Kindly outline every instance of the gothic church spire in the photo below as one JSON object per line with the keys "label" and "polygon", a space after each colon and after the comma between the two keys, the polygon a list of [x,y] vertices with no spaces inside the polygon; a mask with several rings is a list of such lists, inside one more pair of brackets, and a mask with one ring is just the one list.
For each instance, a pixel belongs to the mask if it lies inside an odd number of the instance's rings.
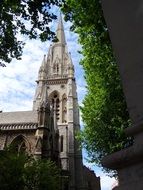
{"label": "gothic church spire", "polygon": [[[63,80],[63,78],[67,79],[69,78],[73,78],[74,80],[74,68],[71,57],[70,53],[68,52],[68,48],[66,42],[63,23],[62,19],[62,15],[60,13],[60,16],[58,22],[56,33],[59,41],[52,43],[50,46],[47,56],[44,56],[42,63],[42,64],[39,70],[39,74],[37,83],[37,87],[33,104],[33,109],[36,110],[39,108],[42,97],[44,92],[43,90],[44,86],[44,82],[51,83],[51,81],[49,82],[48,80]],[[56,82],[58,81],[54,81],[54,83]]]}
{"label": "gothic church spire", "polygon": [[58,23],[58,26],[56,32],[57,37],[59,41],[58,42],[62,44],[66,44],[65,36],[63,22],[61,13],[60,15]]}

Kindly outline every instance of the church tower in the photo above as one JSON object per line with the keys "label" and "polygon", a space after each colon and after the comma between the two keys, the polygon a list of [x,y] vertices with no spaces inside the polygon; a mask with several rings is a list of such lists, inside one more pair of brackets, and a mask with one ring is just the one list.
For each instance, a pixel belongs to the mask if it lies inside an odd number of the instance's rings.
{"label": "church tower", "polygon": [[[62,16],[60,16],[56,33],[57,34],[58,42],[51,44],[47,55],[44,55],[43,61],[38,74],[37,86],[34,100],[33,105],[33,110],[38,110],[40,106],[41,98],[46,96],[42,94],[44,94],[46,91],[48,95],[48,101],[53,111],[54,117],[54,126],[58,129],[59,133],[59,157],[61,165],[63,171],[68,171],[70,180],[68,190],[81,190],[85,189],[84,184],[83,176],[83,172],[82,155],[79,149],[79,145],[75,137],[76,133],[80,130],[79,119],[78,98],[77,100],[76,83],[74,73],[74,65],[73,65],[70,53],[68,51],[67,47],[62,19]],[[45,83],[47,89],[45,91]]]}

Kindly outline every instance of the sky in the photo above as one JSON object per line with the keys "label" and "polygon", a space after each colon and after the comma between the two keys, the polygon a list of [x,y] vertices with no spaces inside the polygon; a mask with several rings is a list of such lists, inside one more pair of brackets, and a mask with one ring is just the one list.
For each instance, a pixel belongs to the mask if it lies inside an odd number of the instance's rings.
{"label": "sky", "polygon": [[[42,62],[44,54],[47,54],[49,46],[52,43],[48,41],[43,43],[39,40],[30,40],[26,37],[19,35],[18,34],[18,38],[24,41],[25,45],[23,53],[22,60],[19,61],[15,59],[9,64],[7,64],[7,67],[0,67],[0,108],[3,112],[18,111],[24,111],[32,109],[33,99],[35,92],[36,86],[36,82],[38,75],[38,70]],[[77,89],[79,105],[81,105],[84,97],[86,93],[86,84],[84,78],[84,72],[81,65],[79,63],[82,56],[78,52],[81,48],[77,41],[78,37],[75,33],[71,32],[70,29],[71,23],[67,22],[68,23],[64,23],[65,32],[69,53],[70,51],[75,69],[75,78],[76,76]],[[115,181],[115,179],[110,178],[102,172],[102,170],[96,166],[86,161],[87,154],[83,150],[83,156],[84,160],[83,161],[86,166],[95,171],[96,176],[100,176],[101,180],[101,190],[111,190],[111,187]],[[55,28],[57,24],[57,20],[50,26]],[[81,120],[80,118],[82,128],[83,126],[82,117]]]}

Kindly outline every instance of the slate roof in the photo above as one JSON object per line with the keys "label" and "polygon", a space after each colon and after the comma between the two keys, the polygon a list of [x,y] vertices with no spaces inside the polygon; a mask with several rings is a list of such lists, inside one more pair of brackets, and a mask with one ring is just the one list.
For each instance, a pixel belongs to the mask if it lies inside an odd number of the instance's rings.
{"label": "slate roof", "polygon": [[3,124],[18,124],[22,123],[20,124],[25,123],[37,123],[38,121],[38,115],[37,111],[19,111],[17,112],[4,112],[0,113],[0,125]]}

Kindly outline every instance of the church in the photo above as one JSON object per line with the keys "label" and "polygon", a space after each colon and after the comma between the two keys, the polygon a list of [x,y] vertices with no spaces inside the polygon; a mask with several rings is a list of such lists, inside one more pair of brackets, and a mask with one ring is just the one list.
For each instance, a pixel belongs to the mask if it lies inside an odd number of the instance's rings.
{"label": "church", "polygon": [[83,165],[82,160],[82,153],[79,147],[79,143],[75,137],[76,133],[80,130],[79,116],[79,112],[75,78],[74,73],[74,67],[70,53],[68,51],[63,24],[62,17],[60,16],[58,23],[56,34],[59,42],[54,42],[49,46],[48,54],[44,56],[43,60],[38,73],[37,85],[33,102],[33,108],[31,111],[3,112],[0,113],[0,150],[2,150],[10,145],[14,147],[17,152],[24,151],[38,159],[45,158],[53,160],[61,167],[63,175],[69,179],[67,184],[63,184],[63,190],[100,190],[100,178],[96,177],[95,173]]}

